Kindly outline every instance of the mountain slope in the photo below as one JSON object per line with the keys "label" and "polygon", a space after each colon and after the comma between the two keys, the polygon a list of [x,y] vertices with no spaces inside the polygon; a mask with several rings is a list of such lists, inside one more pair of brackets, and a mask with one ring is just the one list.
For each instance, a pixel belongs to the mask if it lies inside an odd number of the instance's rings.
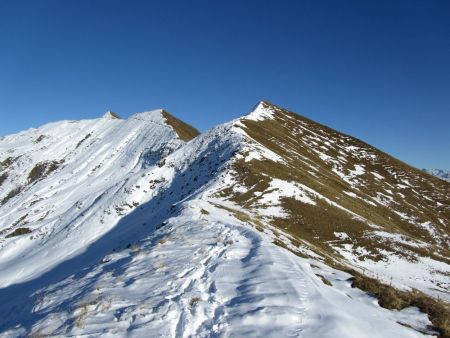
{"label": "mountain slope", "polygon": [[[365,274],[376,273],[376,265],[365,267],[374,252],[389,258],[396,257],[395,246],[382,243],[380,254],[378,237],[386,237],[411,249],[407,256],[417,257],[416,265],[423,267],[422,257],[433,254],[426,266],[439,267],[430,281],[431,271],[418,271],[426,283],[410,279],[406,270],[394,282],[400,287],[419,286],[424,292],[445,297],[443,275],[448,274],[448,248],[438,246],[448,240],[448,187],[426,175],[425,188],[411,187],[416,192],[437,188],[428,198],[419,199],[414,192],[403,191],[405,206],[392,205],[398,211],[424,218],[411,225],[390,209],[375,192],[387,193],[385,184],[377,175],[385,175],[390,186],[400,176],[410,184],[416,184],[413,169],[362,143],[262,101],[249,115],[217,127],[192,139],[197,131],[162,111],[138,114],[125,121],[107,116],[98,120],[55,124],[4,138],[0,144],[3,173],[7,174],[0,196],[7,196],[12,189],[21,186],[20,192],[1,205],[2,246],[0,250],[1,336],[49,335],[206,337],[210,336],[421,337],[422,333],[435,334],[427,317],[415,307],[393,312],[380,307],[373,297],[351,287],[353,277],[341,269],[349,266],[363,270]],[[55,170],[37,170],[44,173],[30,182],[27,176],[42,161],[62,163]],[[347,243],[365,247],[370,254],[360,260],[357,252],[346,256]],[[331,160],[342,156],[354,174]],[[32,233],[11,236],[17,229],[28,227]],[[421,230],[424,222],[430,222],[433,235]],[[387,269],[379,271],[381,278],[391,279]],[[331,149],[341,145],[351,148],[346,152]],[[371,168],[366,156],[377,161]],[[378,163],[388,166],[382,173]],[[412,208],[408,204],[429,203]],[[351,194],[370,200],[375,206]],[[38,145],[47,138],[46,147]]]}
{"label": "mountain slope", "polygon": [[[140,203],[139,193],[130,201],[133,189],[132,185],[138,173],[155,164],[169,154],[184,144],[175,131],[166,121],[162,110],[132,115],[126,122],[108,113],[102,118],[95,120],[57,122],[3,138],[0,144],[1,173],[5,178],[0,187],[1,210],[0,221],[2,238],[0,242],[1,251],[0,262],[4,276],[0,281],[2,286],[29,278],[62,260],[74,254],[110,229],[121,215],[133,209]],[[64,248],[54,257],[48,255],[48,247]],[[19,229],[32,234],[12,240],[8,238],[20,233]],[[11,271],[21,271],[19,276]]]}
{"label": "mountain slope", "polygon": [[446,170],[438,169],[423,169],[423,171],[429,174],[442,179],[446,181],[450,181],[450,171]]}
{"label": "mountain slope", "polygon": [[[295,246],[302,245],[320,255],[342,262],[402,287],[414,287],[432,295],[448,299],[448,280],[449,246],[448,221],[450,217],[450,184],[431,177],[360,141],[263,101],[251,114],[234,122],[261,150],[240,153],[242,158],[233,163],[234,181],[219,194],[245,208],[250,218],[269,223],[284,234],[290,235]],[[264,156],[270,150],[271,156]]]}

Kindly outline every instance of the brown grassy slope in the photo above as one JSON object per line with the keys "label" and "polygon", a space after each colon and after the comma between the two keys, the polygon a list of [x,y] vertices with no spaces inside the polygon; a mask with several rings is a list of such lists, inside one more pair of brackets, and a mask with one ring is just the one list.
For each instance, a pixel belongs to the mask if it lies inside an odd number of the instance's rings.
{"label": "brown grassy slope", "polygon": [[162,114],[163,116],[166,120],[168,124],[172,127],[179,137],[182,140],[186,142],[194,138],[200,134],[198,130],[180,120],[176,118],[166,111],[163,111]]}
{"label": "brown grassy slope", "polygon": [[[353,248],[362,247],[368,251],[360,259],[368,258],[377,261],[383,258],[383,249],[412,261],[420,256],[450,263],[448,222],[450,218],[450,184],[424,173],[357,139],[343,134],[286,110],[267,103],[262,104],[274,112],[274,118],[261,121],[241,119],[245,131],[254,140],[279,155],[285,162],[276,162],[269,160],[237,160],[233,166],[238,181],[249,190],[244,193],[235,192],[232,187],[222,190],[221,195],[234,201],[245,208],[256,211],[266,207],[258,202],[260,198],[254,192],[266,192],[270,182],[274,178],[301,184],[313,189],[330,201],[316,197],[316,205],[305,204],[292,198],[282,198],[281,205],[289,216],[272,218],[270,223],[276,226],[332,255],[337,255],[333,247],[351,244]],[[349,182],[339,176],[335,170],[348,176],[356,165],[363,166],[365,173],[354,177]],[[375,235],[374,229],[403,236],[403,243]],[[344,232],[349,235],[350,239],[338,239],[334,232]],[[358,217],[328,202],[336,203],[359,216]],[[422,222],[430,222],[431,231],[422,226]],[[348,196],[344,191],[352,193],[358,197]],[[372,225],[380,227],[375,229]]]}

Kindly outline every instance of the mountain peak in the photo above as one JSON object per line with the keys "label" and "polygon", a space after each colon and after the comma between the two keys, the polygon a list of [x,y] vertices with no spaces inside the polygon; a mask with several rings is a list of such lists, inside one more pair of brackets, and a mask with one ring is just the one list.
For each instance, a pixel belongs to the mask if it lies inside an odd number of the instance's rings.
{"label": "mountain peak", "polygon": [[[293,114],[293,113],[270,102],[266,100],[262,100],[258,102],[248,114],[241,118],[245,120],[262,121],[271,119],[272,121],[276,117],[282,118],[284,116]],[[300,115],[294,114],[298,116]]]}
{"label": "mountain peak", "polygon": [[116,113],[109,110],[102,116],[102,118],[117,119],[121,119],[121,117],[117,114]]}
{"label": "mountain peak", "polygon": [[[57,123],[26,131],[0,140],[0,271],[0,336],[79,336],[95,336],[108,332],[118,336],[146,333],[150,336],[168,336],[172,333],[208,335],[210,331],[221,336],[244,336],[250,331],[259,336],[275,335],[282,338],[298,331],[310,338],[326,330],[326,336],[366,336],[371,327],[379,328],[378,337],[412,337],[414,329],[434,335],[433,324],[447,337],[448,301],[449,251],[448,247],[449,185],[409,166],[356,139],[265,101],[260,101],[247,116],[215,127],[197,137],[198,131],[162,109],[135,114],[125,120],[110,120],[116,115],[109,111],[103,120],[85,120],[78,123]],[[411,306],[426,310],[431,318],[415,309],[390,311],[381,307]],[[372,292],[381,300],[375,307],[373,295],[365,295],[358,287]],[[319,316],[330,321],[316,321]],[[204,320],[197,322],[199,312]]]}
{"label": "mountain peak", "polygon": [[162,116],[163,109],[157,109],[155,110],[148,111],[137,113],[131,115],[130,119],[133,119],[147,121],[151,121],[161,123],[165,122]]}
{"label": "mountain peak", "polygon": [[274,118],[274,114],[276,111],[276,106],[275,106],[270,103],[266,101],[261,101],[256,105],[255,105],[251,112],[244,116],[243,119],[248,120],[258,121],[262,121],[268,119],[272,119]]}
{"label": "mountain peak", "polygon": [[138,120],[149,121],[169,126],[178,136],[182,140],[186,142],[192,139],[200,134],[198,130],[186,123],[175,117],[164,109],[158,109],[154,110],[135,114],[129,118]]}
{"label": "mountain peak", "polygon": [[442,180],[450,182],[450,170],[446,170],[434,168],[432,169],[422,169],[422,171],[431,175],[438,178],[442,179]]}
{"label": "mountain peak", "polygon": [[168,112],[162,109],[161,113],[165,120],[166,124],[167,124],[176,132],[180,139],[186,142],[194,138],[200,134],[198,130],[175,117]]}

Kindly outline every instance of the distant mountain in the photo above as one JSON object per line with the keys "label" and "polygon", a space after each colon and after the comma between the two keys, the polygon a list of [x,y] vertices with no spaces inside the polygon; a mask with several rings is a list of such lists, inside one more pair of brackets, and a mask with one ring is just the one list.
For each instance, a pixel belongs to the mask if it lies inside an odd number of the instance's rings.
{"label": "distant mountain", "polygon": [[422,337],[428,335],[448,336],[450,255],[449,248],[450,184],[412,167],[361,141],[262,100],[249,114],[200,134],[197,130],[163,110],[135,114],[125,121],[110,111],[97,120],[62,121],[3,137],[0,141],[0,320],[0,337],[31,336],[242,337]]}
{"label": "distant mountain", "polygon": [[434,176],[442,179],[446,181],[450,182],[450,170],[434,169],[423,169],[423,171]]}

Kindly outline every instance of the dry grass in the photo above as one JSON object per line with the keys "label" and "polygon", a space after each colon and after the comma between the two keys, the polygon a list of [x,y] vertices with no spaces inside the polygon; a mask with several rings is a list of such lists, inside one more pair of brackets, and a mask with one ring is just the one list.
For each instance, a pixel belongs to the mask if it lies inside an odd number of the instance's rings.
{"label": "dry grass", "polygon": [[[232,200],[244,208],[257,210],[266,206],[257,204],[259,197],[254,193],[268,191],[270,181],[275,178],[305,185],[363,218],[358,219],[344,210],[331,205],[323,199],[315,198],[316,206],[306,204],[291,198],[283,198],[280,205],[290,217],[271,219],[271,224],[313,244],[332,255],[336,255],[329,242],[345,245],[345,241],[336,242],[335,232],[344,232],[349,235],[355,248],[359,246],[368,250],[369,254],[362,258],[378,261],[383,259],[382,251],[391,252],[411,260],[418,256],[429,257],[439,261],[449,262],[450,251],[448,247],[441,244],[423,227],[409,223],[403,219],[390,207],[379,204],[371,205],[363,200],[371,200],[380,191],[392,190],[394,203],[396,211],[415,217],[418,223],[430,220],[435,226],[438,236],[448,236],[448,229],[440,223],[440,219],[446,220],[450,219],[450,184],[432,177],[395,159],[375,148],[357,139],[348,136],[281,108],[271,105],[271,109],[275,111],[274,119],[260,121],[242,120],[246,133],[253,139],[282,157],[285,163],[267,160],[235,161],[232,168],[236,173],[236,180],[248,190],[243,193],[234,192],[232,187],[225,188],[219,193],[222,197]],[[343,170],[352,170],[356,164],[364,165],[366,172],[358,177],[365,181],[357,190],[334,173],[332,164],[325,162],[313,151],[323,144],[328,150],[319,149],[334,159],[342,155],[346,158]],[[400,234],[410,239],[426,242],[429,247],[410,246],[400,243],[370,236],[373,230],[367,223],[381,225],[384,231]],[[376,161],[371,156],[361,157],[352,153],[342,153],[338,145],[363,149],[363,153],[374,154]],[[404,178],[414,185],[415,194],[411,189],[397,188]],[[318,141],[317,145],[308,144],[308,137],[330,140],[328,144]],[[377,180],[371,171],[379,173],[385,178],[381,181]],[[361,198],[356,198],[346,195],[342,191],[351,191]],[[421,196],[432,196],[430,200]],[[311,170],[312,165],[317,171]]]}
{"label": "dry grass", "polygon": [[314,274],[321,279],[323,283],[329,286],[332,286],[332,283],[322,275],[318,274]]}
{"label": "dry grass", "polygon": [[38,331],[33,332],[28,335],[29,338],[43,338],[48,337],[51,335],[45,333],[41,330],[36,330]]}
{"label": "dry grass", "polygon": [[169,113],[163,110],[162,114],[164,118],[165,118],[167,122],[174,130],[177,134],[181,140],[186,141],[186,142],[194,138],[200,134],[198,130],[178,119],[173,116]]}
{"label": "dry grass", "polygon": [[45,135],[39,135],[39,136],[34,142],[34,143],[38,143],[42,141],[46,138],[48,137]]}
{"label": "dry grass", "polygon": [[9,157],[0,162],[0,170],[3,170],[8,168],[14,163],[17,158]]}
{"label": "dry grass", "polygon": [[75,319],[75,323],[76,327],[81,328],[84,326],[84,322],[88,312],[88,306],[91,304],[86,303],[82,303],[76,311],[77,313]]}
{"label": "dry grass", "polygon": [[121,118],[117,113],[110,111],[109,112],[110,116],[116,119],[121,119]]}
{"label": "dry grass", "polygon": [[32,183],[36,181],[41,180],[47,176],[52,172],[56,170],[60,166],[60,162],[56,161],[53,161],[49,162],[45,161],[39,163],[35,165],[28,175],[28,183]]}
{"label": "dry grass", "polygon": [[197,304],[201,301],[201,298],[197,296],[195,296],[191,298],[189,302],[190,311],[192,315],[195,315],[196,309]]}
{"label": "dry grass", "polygon": [[5,172],[6,173],[2,173],[0,176],[0,186],[5,182],[8,176],[9,175]]}
{"label": "dry grass", "polygon": [[[268,160],[235,161],[232,168],[236,173],[235,179],[248,190],[243,193],[236,193],[231,186],[224,189],[218,195],[234,202],[249,211],[249,214],[232,211],[237,218],[252,225],[261,224],[255,228],[262,230],[262,223],[252,216],[258,214],[258,209],[266,207],[259,204],[254,192],[266,192],[272,179],[276,178],[305,185],[323,196],[362,217],[358,220],[352,214],[334,206],[322,199],[315,198],[316,205],[305,204],[292,198],[283,198],[280,205],[289,217],[265,218],[264,221],[290,235],[298,241],[305,242],[324,257],[329,257],[327,264],[337,267],[337,255],[332,245],[350,244],[365,248],[369,253],[363,258],[378,261],[384,258],[382,252],[399,255],[411,261],[418,257],[429,257],[446,263],[450,254],[448,246],[443,245],[420,225],[414,225],[401,218],[395,211],[415,217],[418,224],[430,220],[435,226],[438,237],[442,239],[449,235],[448,228],[439,221],[450,219],[450,184],[426,174],[359,140],[275,106],[265,103],[264,105],[275,111],[274,118],[261,121],[241,120],[246,132],[251,138],[280,156],[284,162],[276,162]],[[417,306],[429,315],[434,325],[440,330],[442,337],[449,337],[448,319],[450,315],[447,304],[418,292],[402,292],[353,272],[355,276],[354,285],[379,297],[381,306],[388,308],[402,308],[406,306]],[[340,162],[341,170],[347,173],[358,165],[364,165],[365,173],[357,177],[363,182],[355,189],[333,172],[333,163],[322,160],[315,150],[319,150],[333,160],[342,155],[346,161]],[[368,224],[382,225],[384,231],[403,235],[407,238],[428,243],[426,247],[412,246],[371,236],[374,230]],[[379,191],[386,193],[392,191],[392,205],[370,204],[363,200],[373,201]],[[338,239],[333,232],[345,232],[351,240]],[[343,152],[342,147],[361,149],[358,153]],[[350,191],[360,197],[356,198],[347,195],[342,191]],[[384,180],[379,180],[371,172],[384,176]],[[403,188],[408,181],[415,189]],[[277,245],[286,246],[282,241],[274,241]]]}
{"label": "dry grass", "polygon": [[201,299],[200,297],[196,296],[195,296],[191,298],[189,302],[190,307],[195,307],[197,304]]}
{"label": "dry grass", "polygon": [[75,148],[76,149],[85,141],[91,136],[91,133],[88,133],[85,137],[78,142]]}
{"label": "dry grass", "polygon": [[20,186],[18,187],[13,189],[1,200],[0,201],[0,206],[8,202],[8,200],[9,200],[17,195],[22,191],[22,187]]}
{"label": "dry grass", "polygon": [[427,313],[435,328],[439,331],[442,338],[450,338],[450,309],[449,304],[441,300],[438,300],[426,295],[421,292],[416,290],[410,291],[400,291],[375,279],[367,277],[352,270],[347,271],[354,276],[352,283],[352,287],[356,287],[362,290],[370,293],[377,297],[379,301],[379,305],[385,308],[399,310],[411,306],[418,307],[422,312]]}
{"label": "dry grass", "polygon": [[21,227],[14,230],[14,231],[6,236],[6,238],[9,238],[26,234],[33,232],[28,228],[24,227]]}
{"label": "dry grass", "polygon": [[157,244],[160,245],[162,245],[166,243],[169,239],[167,238],[163,238],[159,240],[158,240]]}
{"label": "dry grass", "polygon": [[11,225],[14,227],[22,223],[24,224],[28,223],[23,221],[27,218],[28,214],[28,213],[26,214],[21,217]]}

